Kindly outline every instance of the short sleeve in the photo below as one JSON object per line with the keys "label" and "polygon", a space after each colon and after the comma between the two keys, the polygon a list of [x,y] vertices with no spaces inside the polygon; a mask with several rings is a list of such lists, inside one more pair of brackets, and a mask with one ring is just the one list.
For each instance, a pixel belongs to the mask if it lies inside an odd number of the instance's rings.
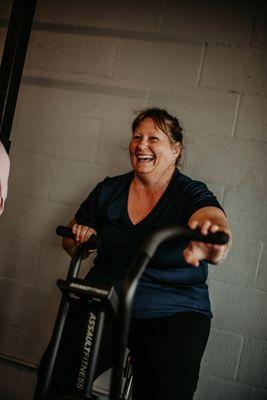
{"label": "short sleeve", "polygon": [[189,184],[188,184],[183,193],[182,200],[182,218],[184,223],[187,224],[191,216],[199,209],[209,206],[217,207],[224,212],[216,197],[208,188],[203,182],[197,181],[193,181]]}
{"label": "short sleeve", "polygon": [[75,220],[76,220],[78,224],[89,226],[96,229],[98,227],[100,218],[100,211],[99,213],[100,205],[100,197],[103,186],[103,185],[105,181],[101,181],[103,182],[98,183],[91,193],[90,193],[86,199],[80,206],[78,210],[75,215]]}

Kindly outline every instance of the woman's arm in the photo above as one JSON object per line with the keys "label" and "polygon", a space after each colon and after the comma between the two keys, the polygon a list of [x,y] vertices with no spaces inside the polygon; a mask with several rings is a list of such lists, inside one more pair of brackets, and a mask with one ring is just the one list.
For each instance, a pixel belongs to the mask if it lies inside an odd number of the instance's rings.
{"label": "woman's arm", "polygon": [[198,268],[200,260],[206,260],[212,264],[218,264],[223,261],[228,253],[232,243],[231,237],[231,233],[229,229],[225,215],[221,209],[211,206],[207,207],[204,207],[196,211],[189,219],[188,226],[192,229],[200,229],[200,231],[203,235],[207,235],[209,233],[214,233],[218,231],[222,231],[226,233],[230,236],[230,240],[228,244],[224,245],[215,245],[198,242],[190,242],[189,246],[184,251],[184,257],[186,262]]}
{"label": "woman's arm", "polygon": [[[94,229],[87,226],[81,225],[77,223],[75,219],[73,219],[69,222],[68,227],[72,228],[72,232],[76,235],[75,240],[67,238],[63,238],[62,241],[62,248],[72,257],[74,253],[77,246],[81,243],[89,240],[92,235],[97,233]],[[90,252],[89,250],[88,254],[88,256]]]}

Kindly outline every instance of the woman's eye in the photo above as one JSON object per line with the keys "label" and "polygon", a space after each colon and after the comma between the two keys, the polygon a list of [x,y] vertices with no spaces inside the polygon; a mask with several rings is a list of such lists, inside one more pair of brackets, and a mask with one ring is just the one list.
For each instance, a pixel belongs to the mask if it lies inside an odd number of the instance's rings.
{"label": "woman's eye", "polygon": [[159,141],[159,138],[155,136],[154,136],[150,138],[151,140],[155,142],[155,141]]}
{"label": "woman's eye", "polygon": [[134,135],[133,138],[133,140],[140,140],[141,138],[142,137],[138,135]]}

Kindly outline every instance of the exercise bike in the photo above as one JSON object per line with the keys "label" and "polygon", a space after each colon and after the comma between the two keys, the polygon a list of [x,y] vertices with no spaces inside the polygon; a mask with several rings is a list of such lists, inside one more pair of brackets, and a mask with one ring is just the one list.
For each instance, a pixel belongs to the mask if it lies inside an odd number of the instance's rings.
{"label": "exercise bike", "polygon": [[[76,249],[70,265],[66,280],[58,280],[57,284],[62,292],[62,297],[50,345],[49,357],[45,375],[38,399],[45,400],[93,400],[98,398],[92,393],[92,388],[99,349],[105,321],[110,320],[116,324],[117,329],[114,366],[112,372],[110,390],[110,400],[128,400],[130,395],[132,380],[132,372],[130,356],[126,357],[127,341],[129,327],[131,306],[139,279],[160,244],[166,240],[176,238],[181,240],[196,241],[218,244],[226,244],[230,237],[221,231],[203,236],[199,231],[181,227],[169,227],[153,233],[143,244],[135,258],[123,283],[122,294],[119,299],[114,287],[90,283],[78,278],[81,262],[88,250],[99,248],[100,244],[97,236],[93,236],[90,241],[80,244]],[[59,226],[57,230],[57,234],[64,237],[75,238],[70,228]],[[124,387],[122,390],[123,376],[125,371]]]}

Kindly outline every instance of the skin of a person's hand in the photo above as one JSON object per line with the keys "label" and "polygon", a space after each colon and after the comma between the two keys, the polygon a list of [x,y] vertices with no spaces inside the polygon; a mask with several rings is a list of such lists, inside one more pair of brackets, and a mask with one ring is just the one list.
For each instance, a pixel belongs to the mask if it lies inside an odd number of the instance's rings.
{"label": "skin of a person's hand", "polygon": [[87,226],[76,224],[75,223],[72,227],[72,231],[74,235],[75,233],[75,241],[79,243],[82,243],[88,241],[92,235],[96,235],[97,234],[95,230],[94,229]]}
{"label": "skin of a person's hand", "polygon": [[[230,247],[230,243],[223,245],[218,245],[191,241],[183,253],[184,258],[187,263],[195,267],[199,266],[201,260],[205,260],[212,264],[218,264],[223,261],[226,256],[228,252]],[[220,231],[224,232],[230,235],[230,231],[224,227],[218,225],[213,223],[209,219],[202,221],[201,225],[197,220],[190,221],[189,226],[192,229],[199,229],[202,234],[206,235],[209,233],[214,233]]]}

